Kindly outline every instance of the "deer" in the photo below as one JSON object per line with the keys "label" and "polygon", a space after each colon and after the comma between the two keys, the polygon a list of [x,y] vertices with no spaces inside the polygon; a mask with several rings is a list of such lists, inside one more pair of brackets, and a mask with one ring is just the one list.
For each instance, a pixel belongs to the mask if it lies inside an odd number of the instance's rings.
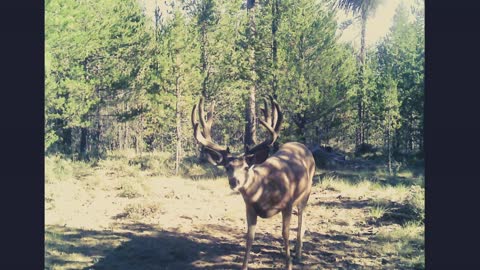
{"label": "deer", "polygon": [[271,109],[269,111],[266,97],[264,100],[263,119],[258,118],[259,123],[268,131],[268,138],[250,149],[246,146],[244,154],[233,154],[228,147],[221,146],[213,142],[211,132],[215,102],[213,101],[205,118],[203,96],[193,108],[191,118],[194,133],[194,137],[199,144],[208,161],[215,166],[223,166],[226,171],[229,185],[232,190],[241,194],[245,203],[246,209],[247,230],[246,237],[246,248],[243,260],[242,269],[247,270],[252,246],[254,240],[257,217],[264,218],[269,218],[281,212],[282,216],[282,233],[287,269],[292,270],[292,260],[290,255],[289,238],[290,222],[293,210],[296,206],[298,219],[298,224],[295,248],[296,261],[301,263],[302,245],[302,240],[305,231],[303,213],[310,195],[315,168],[315,162],[311,151],[303,144],[296,142],[289,142],[280,146],[277,152],[269,156],[269,152],[278,137],[283,119],[283,115],[277,102],[270,96]]}

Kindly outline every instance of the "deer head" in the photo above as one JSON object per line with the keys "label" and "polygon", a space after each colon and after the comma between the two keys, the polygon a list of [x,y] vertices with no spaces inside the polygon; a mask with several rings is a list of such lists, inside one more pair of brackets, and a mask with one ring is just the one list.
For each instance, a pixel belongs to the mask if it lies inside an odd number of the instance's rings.
{"label": "deer head", "polygon": [[271,109],[268,108],[268,101],[264,97],[264,107],[261,111],[264,119],[258,119],[262,126],[266,128],[270,137],[250,149],[247,147],[245,153],[237,155],[231,153],[228,147],[223,147],[213,142],[211,135],[211,130],[213,122],[213,117],[215,102],[212,102],[205,120],[204,103],[203,97],[193,108],[191,118],[194,131],[194,137],[202,145],[202,150],[206,155],[209,162],[217,166],[223,166],[226,170],[230,186],[233,190],[237,190],[241,189],[248,179],[248,172],[252,165],[263,163],[268,157],[269,151],[278,137],[281,126],[283,115],[277,102],[270,95]]}

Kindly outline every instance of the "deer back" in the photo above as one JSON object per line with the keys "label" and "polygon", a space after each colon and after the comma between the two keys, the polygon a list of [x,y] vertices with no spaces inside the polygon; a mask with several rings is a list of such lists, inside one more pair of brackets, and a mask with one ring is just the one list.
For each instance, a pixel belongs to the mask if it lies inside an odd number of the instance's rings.
{"label": "deer back", "polygon": [[256,211],[258,216],[265,218],[271,217],[279,212],[289,205],[294,206],[308,199],[312,184],[312,180],[315,168],[315,164],[312,153],[302,144],[294,142],[283,144],[278,151],[261,164],[252,167],[251,178],[242,193],[245,201],[251,204]]}

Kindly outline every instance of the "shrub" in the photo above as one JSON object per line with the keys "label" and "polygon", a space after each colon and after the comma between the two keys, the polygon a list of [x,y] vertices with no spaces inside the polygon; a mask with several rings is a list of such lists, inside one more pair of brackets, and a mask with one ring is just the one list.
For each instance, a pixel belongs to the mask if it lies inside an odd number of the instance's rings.
{"label": "shrub", "polygon": [[160,213],[162,213],[161,208],[161,207],[158,202],[152,202],[144,201],[144,202],[128,204],[125,208],[124,211],[124,217],[134,219],[138,219],[150,217]]}
{"label": "shrub", "polygon": [[196,156],[185,157],[180,167],[181,175],[185,177],[191,178],[195,180],[202,179],[209,179],[221,177],[224,175],[224,170],[213,165],[207,162],[203,162],[199,160]]}
{"label": "shrub", "polygon": [[372,244],[372,248],[382,254],[392,254],[399,256],[401,268],[416,269],[425,269],[424,236],[424,228],[423,223],[412,221],[404,224],[404,225],[396,227],[392,230],[381,230],[374,238],[376,241]]}
{"label": "shrub", "polygon": [[52,183],[69,179],[74,178],[74,169],[71,161],[64,159],[58,156],[45,157],[45,179],[46,183]]}
{"label": "shrub", "polygon": [[321,150],[317,150],[312,153],[315,161],[315,165],[320,168],[326,168],[329,163],[328,155],[322,151]]}
{"label": "shrub", "polygon": [[119,197],[130,198],[136,198],[141,197],[143,196],[145,192],[145,188],[143,182],[144,181],[139,181],[138,178],[124,178],[120,183],[117,188],[120,192],[118,194]]}
{"label": "shrub", "polygon": [[374,154],[378,151],[377,150],[373,145],[365,143],[358,145],[355,149],[355,156],[361,156],[365,154]]}
{"label": "shrub", "polygon": [[139,166],[130,165],[127,159],[112,159],[108,158],[110,159],[101,160],[98,162],[98,166],[103,170],[105,170],[107,175],[109,175],[117,177],[137,177],[139,173]]}
{"label": "shrub", "polygon": [[174,169],[174,163],[172,154],[165,152],[152,152],[150,153],[143,153],[142,155],[132,158],[129,162],[130,165],[138,166],[142,171],[149,171],[153,175],[161,175],[168,176],[172,174]]}
{"label": "shrub", "polygon": [[419,186],[415,185],[409,189],[409,193],[406,198],[405,202],[407,206],[415,220],[422,222],[424,222],[425,214],[425,193],[424,189]]}
{"label": "shrub", "polygon": [[392,220],[400,224],[406,224],[412,222],[423,223],[425,218],[424,193],[424,189],[419,186],[413,185],[415,186],[410,187],[407,194],[405,198],[401,203],[395,202],[389,202],[390,211],[383,216],[383,219],[388,220]]}

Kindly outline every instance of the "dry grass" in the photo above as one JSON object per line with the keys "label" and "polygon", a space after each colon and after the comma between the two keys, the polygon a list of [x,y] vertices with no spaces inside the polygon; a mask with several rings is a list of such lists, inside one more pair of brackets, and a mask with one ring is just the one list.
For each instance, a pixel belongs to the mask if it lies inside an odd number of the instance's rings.
{"label": "dry grass", "polygon": [[[85,163],[81,165],[56,158],[46,158],[48,180],[45,188],[46,196],[45,225],[46,269],[77,269],[82,268],[111,269],[201,269],[208,267],[219,269],[235,269],[240,267],[243,254],[246,224],[244,202],[240,195],[230,191],[225,177],[204,178],[219,172],[203,171],[201,166],[191,168],[189,176],[167,176],[148,167],[148,159],[130,163],[127,157],[136,158],[132,153],[112,153],[109,160],[101,161],[95,166]],[[318,175],[306,211],[306,226],[303,269],[424,269],[424,231],[423,227],[424,209],[424,189],[417,185],[390,184],[372,179],[361,171],[354,179],[330,174]],[[283,267],[281,232],[281,214],[268,219],[259,219],[251,263],[252,269],[274,269]],[[297,221],[295,215],[291,222],[291,240],[294,240]]]}
{"label": "dry grass", "polygon": [[397,261],[397,265],[403,269],[407,268],[410,269],[425,269],[424,240],[424,225],[419,222],[409,222],[402,226],[395,226],[382,228],[376,236],[375,239],[376,240],[370,248],[380,255],[383,254],[395,258]]}
{"label": "dry grass", "polygon": [[125,214],[120,216],[127,218],[136,220],[149,219],[158,217],[158,215],[162,213],[162,208],[160,204],[158,202],[150,200],[147,200],[143,201],[127,204],[124,209]]}

